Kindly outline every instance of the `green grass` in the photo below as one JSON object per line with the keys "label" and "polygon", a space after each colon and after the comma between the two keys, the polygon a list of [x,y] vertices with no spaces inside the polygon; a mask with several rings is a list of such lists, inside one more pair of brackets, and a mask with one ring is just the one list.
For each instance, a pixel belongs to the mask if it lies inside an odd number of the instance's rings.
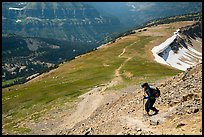
{"label": "green grass", "polygon": [[152,82],[162,78],[164,78],[168,76],[172,76],[177,74],[182,71],[169,68],[162,65],[149,60],[147,60],[144,58],[139,57],[135,57],[132,59],[123,67],[122,72],[129,72],[134,75],[131,78],[131,79],[123,75],[123,78],[127,81],[125,82],[130,82],[135,81],[135,83],[148,82]]}
{"label": "green grass", "polygon": [[[10,90],[8,92],[8,88],[4,88],[2,94],[2,115],[3,133],[16,134],[28,132],[31,130],[25,129],[20,126],[18,131],[15,127],[16,123],[28,120],[36,120],[48,111],[55,106],[63,106],[67,102],[71,102],[76,100],[78,96],[86,92],[91,88],[98,85],[108,82],[112,79],[114,75],[114,71],[126,60],[126,57],[132,57],[132,59],[127,62],[121,70],[121,73],[125,83],[112,88],[115,89],[119,89],[124,87],[130,84],[134,84],[139,82],[144,81],[156,80],[167,76],[171,76],[176,74],[180,71],[158,64],[155,62],[147,59],[146,55],[145,46],[147,44],[152,40],[156,39],[158,37],[142,37],[132,38],[118,42],[114,43],[107,48],[100,49],[90,53],[90,55],[87,55],[68,62],[62,65],[57,69],[50,74],[37,81],[15,86],[9,87]],[[127,48],[122,58],[118,58],[118,55],[122,52],[125,47]],[[124,72],[129,72],[134,75],[130,78],[125,76]],[[110,65],[105,67],[104,64]],[[136,41],[133,45],[132,43]]]}
{"label": "green grass", "polygon": [[10,80],[2,81],[2,86],[4,86],[12,84],[16,81],[22,79],[24,77],[21,77],[13,79]]}
{"label": "green grass", "polygon": [[[161,37],[151,37],[143,36],[133,45],[128,47],[126,52],[125,55],[134,57],[126,63],[121,70],[120,74],[121,73],[124,80],[124,83],[134,84],[138,84],[144,82],[154,82],[159,79],[165,78],[169,76],[172,76],[177,74],[182,71],[173,68],[162,65],[153,61],[148,58],[146,53],[145,46],[146,45],[152,40],[160,38]],[[128,72],[132,74],[132,76],[131,77],[127,77],[124,72]]]}

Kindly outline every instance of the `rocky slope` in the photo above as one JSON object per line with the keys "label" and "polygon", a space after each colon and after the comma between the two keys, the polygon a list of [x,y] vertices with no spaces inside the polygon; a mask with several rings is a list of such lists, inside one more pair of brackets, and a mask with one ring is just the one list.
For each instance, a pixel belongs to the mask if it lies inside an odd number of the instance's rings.
{"label": "rocky slope", "polygon": [[186,71],[175,76],[162,81],[159,81],[159,85],[157,85],[161,91],[161,97],[158,98],[155,105],[159,110],[159,114],[149,117],[143,115],[142,102],[142,90],[135,86],[124,89],[120,91],[115,91],[115,94],[119,95],[119,97],[111,95],[110,93],[104,93],[106,97],[105,101],[98,107],[90,117],[78,123],[71,129],[67,129],[66,126],[56,134],[137,134],[135,135],[142,134],[202,134],[201,120],[202,114],[202,64],[198,64],[196,67],[191,68]]}

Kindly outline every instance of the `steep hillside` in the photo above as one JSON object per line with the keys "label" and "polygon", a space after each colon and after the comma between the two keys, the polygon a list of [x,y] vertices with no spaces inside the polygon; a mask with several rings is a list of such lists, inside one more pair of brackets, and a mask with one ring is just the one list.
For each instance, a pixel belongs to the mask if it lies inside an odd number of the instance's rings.
{"label": "steep hillside", "polygon": [[16,83],[25,82],[31,78],[31,77],[39,75],[39,74],[50,70],[51,69],[55,68],[61,63],[65,62],[66,60],[70,60],[79,55],[85,53],[94,49],[95,45],[91,44],[88,44],[80,42],[73,42],[64,40],[60,40],[48,38],[30,37],[23,37],[16,35],[3,35],[2,38],[2,75],[3,87],[15,84]]}
{"label": "steep hillside", "polygon": [[112,36],[116,35],[123,27],[120,22],[116,17],[110,16],[108,14],[102,15],[93,7],[88,4],[79,2],[8,2],[2,2],[2,50],[3,55],[2,66],[2,73],[3,87],[7,87],[12,85],[26,82],[29,79],[58,66],[61,63],[67,60],[70,60],[81,54],[83,54],[93,50],[101,44],[110,40]]}
{"label": "steep hillside", "polygon": [[22,36],[33,37],[53,38],[63,40],[68,40],[74,42],[94,43],[99,44],[100,42],[104,42],[104,38],[116,32],[120,32],[122,26],[117,18],[108,16],[108,14],[105,16],[101,16],[97,9],[85,3],[77,2],[3,2],[2,5],[2,29],[3,33],[14,33]]}
{"label": "steep hillside", "polygon": [[[135,99],[138,98],[138,104],[141,106],[140,98],[142,95],[141,91],[137,93],[140,82],[146,82],[153,83],[159,80],[164,79],[170,76],[174,76],[181,72],[181,71],[171,67],[157,63],[154,59],[151,50],[154,46],[158,45],[168,38],[179,28],[194,24],[196,22],[190,21],[183,22],[178,22],[143,28],[135,31],[130,35],[120,37],[114,41],[101,46],[101,47],[94,51],[77,57],[73,60],[60,65],[58,68],[47,73],[43,74],[24,84],[20,85],[16,85],[8,88],[4,88],[2,92],[2,133],[5,134],[83,134],[91,134],[93,129],[95,134],[126,134],[118,131],[122,131],[121,128],[128,132],[129,125],[134,127],[138,122],[139,124],[140,130],[146,127],[140,120],[140,116],[142,116],[141,109],[136,106]],[[136,120],[128,114],[134,114],[136,110],[140,111]],[[167,107],[163,107],[161,110],[161,114],[166,114],[164,112],[168,111]],[[112,125],[123,125],[116,129],[111,129]],[[113,117],[117,118],[115,114],[125,116],[118,120]],[[133,100],[126,100],[126,99],[126,95],[131,96]],[[136,108],[129,111],[131,106]],[[91,123],[96,123],[96,125],[92,127]],[[115,105],[118,110],[113,109]],[[127,121],[127,126],[123,127]],[[106,117],[110,120],[105,121]],[[98,122],[94,122],[94,120],[99,120]],[[146,130],[150,130],[149,126]],[[122,102],[123,97],[125,100]],[[120,120],[123,120],[122,124]],[[102,128],[96,128],[97,126]]]}
{"label": "steep hillside", "polygon": [[[156,107],[160,110],[159,114],[148,117],[149,116],[144,115],[142,100],[143,95],[142,90],[135,87],[131,87],[116,91],[110,91],[114,93],[105,93],[103,100],[100,107],[98,107],[90,117],[78,123],[71,129],[65,129],[70,126],[66,125],[64,130],[62,127],[58,134],[80,134],[84,135],[103,134],[131,135],[176,135],[174,134],[183,135],[202,135],[202,68],[202,64],[200,64],[186,71],[166,80],[160,81],[161,83],[157,85],[161,92],[161,97],[157,98]],[[88,94],[89,98],[91,98],[92,94]],[[105,99],[108,95],[110,99]],[[98,94],[102,94],[100,91]],[[156,86],[153,82],[152,84]]]}

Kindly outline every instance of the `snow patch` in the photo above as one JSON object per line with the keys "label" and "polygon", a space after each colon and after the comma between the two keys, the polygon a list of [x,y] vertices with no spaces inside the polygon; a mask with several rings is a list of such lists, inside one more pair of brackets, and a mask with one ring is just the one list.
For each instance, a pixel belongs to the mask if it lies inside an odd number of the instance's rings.
{"label": "snow patch", "polygon": [[35,20],[42,21],[42,19],[35,17],[26,17],[26,20]]}
{"label": "snow patch", "polygon": [[[195,58],[200,62],[202,62],[202,53],[199,52],[192,48],[193,47],[188,46],[188,48],[183,47],[178,49],[177,53],[174,53],[174,51],[172,51],[170,46],[179,35],[180,29],[177,29],[173,36],[169,38],[164,42],[157,46],[152,49],[152,52],[154,56],[156,61],[163,64],[171,66],[180,70],[186,71],[185,70],[188,68],[192,66],[197,64],[198,62],[193,62],[192,58]],[[185,60],[182,60],[183,59]]]}
{"label": "snow patch", "polygon": [[22,8],[17,8],[9,7],[9,10],[19,10],[17,11],[22,10],[26,9],[24,7]]}
{"label": "snow patch", "polygon": [[188,49],[193,52],[201,56],[202,56],[202,53],[199,52],[189,46]]}
{"label": "snow patch", "polygon": [[170,66],[177,68],[181,70],[185,70],[184,71],[188,68],[190,67],[190,65],[181,61],[180,58],[183,57],[186,51],[184,50],[179,50],[177,51],[179,52],[175,53],[171,50],[169,53],[169,55],[166,61],[167,62],[171,65]]}
{"label": "snow patch", "polygon": [[[173,35],[173,36],[169,38],[164,42],[160,44],[160,45],[153,48],[152,51],[156,61],[163,64],[169,65],[164,59],[164,58],[168,58],[168,55],[166,54],[168,54],[170,50],[169,47],[170,49],[169,45],[175,40],[176,36],[176,34]],[[167,53],[163,55],[164,57],[163,59],[161,56],[158,55],[158,54],[163,52],[164,50],[164,53]],[[165,57],[166,55],[167,57]]]}
{"label": "snow patch", "polygon": [[191,65],[194,65],[194,63],[187,60],[185,62]]}
{"label": "snow patch", "polygon": [[21,22],[22,22],[22,20],[18,20],[20,19],[16,20],[16,23]]}

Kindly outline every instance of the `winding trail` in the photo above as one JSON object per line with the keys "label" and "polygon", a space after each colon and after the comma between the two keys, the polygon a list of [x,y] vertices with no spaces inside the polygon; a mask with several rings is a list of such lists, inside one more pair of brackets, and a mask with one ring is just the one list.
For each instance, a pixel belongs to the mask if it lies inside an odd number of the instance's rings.
{"label": "winding trail", "polygon": [[122,53],[119,55],[118,54],[119,59],[126,51],[126,48],[124,48]]}
{"label": "winding trail", "polygon": [[[121,68],[132,58],[130,57],[128,57],[115,71],[115,73],[113,79],[109,82],[100,86],[94,88],[88,92],[78,97],[83,99],[82,100],[81,103],[80,101],[75,112],[71,114],[71,115],[64,118],[64,122],[60,125],[51,131],[46,133],[47,134],[59,134],[63,131],[73,128],[76,124],[86,119],[91,116],[91,115],[101,104],[104,98],[103,93],[107,88],[117,85],[123,81],[120,72]],[[135,42],[127,46],[123,49],[122,53],[117,56],[120,58],[125,58],[123,57],[122,57],[126,51],[126,49],[127,47],[132,45],[136,43]]]}
{"label": "winding trail", "polygon": [[[131,59],[132,59],[132,57],[129,57],[119,66],[120,67],[115,70],[115,74],[114,77],[111,82],[116,83],[117,84],[122,82],[123,81],[120,73],[121,68]],[[123,56],[126,51],[127,47],[134,45],[136,42],[134,42],[132,43],[124,48],[123,47],[123,52],[122,50],[121,54],[118,55],[118,58],[125,58],[127,57],[123,57]]]}

